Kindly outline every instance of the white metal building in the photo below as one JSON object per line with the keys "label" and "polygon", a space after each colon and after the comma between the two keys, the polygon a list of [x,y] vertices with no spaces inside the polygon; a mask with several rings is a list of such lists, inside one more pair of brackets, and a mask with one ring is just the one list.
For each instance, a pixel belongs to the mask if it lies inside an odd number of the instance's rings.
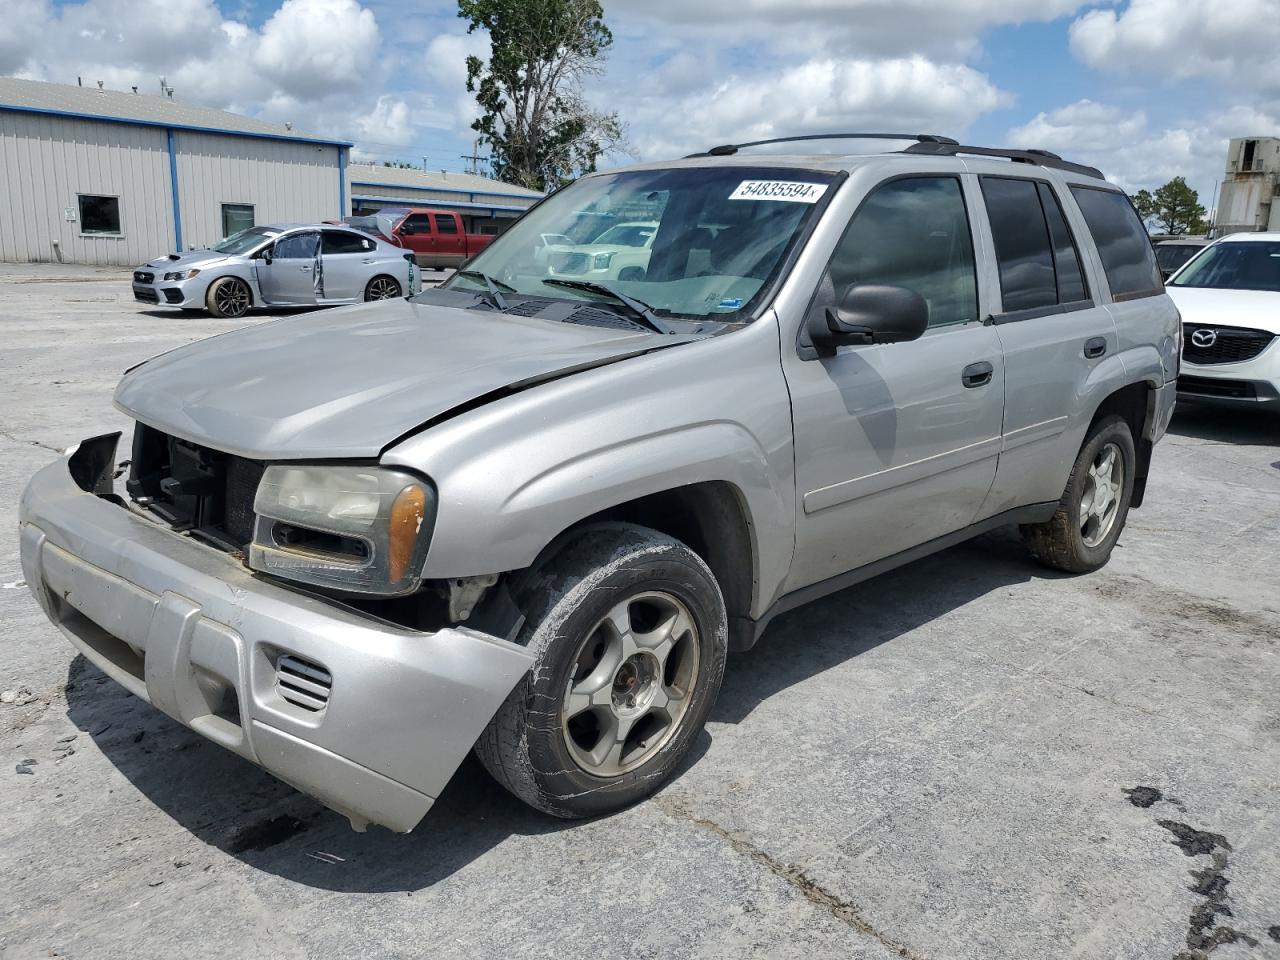
{"label": "white metal building", "polygon": [[1233,138],[1229,144],[1225,174],[1217,205],[1216,232],[1219,236],[1237,232],[1280,230],[1280,205],[1273,202],[1280,191],[1280,138],[1271,137]]}
{"label": "white metal building", "polygon": [[536,191],[465,173],[427,171],[353,163],[348,169],[354,213],[372,212],[388,206],[428,207],[451,210],[462,214],[468,232],[497,233],[544,196]]}
{"label": "white metal building", "polygon": [[335,219],[349,212],[345,171],[351,143],[313,136],[275,124],[163,97],[0,77],[0,261],[54,261],[130,266],[173,250],[205,245],[250,224]]}

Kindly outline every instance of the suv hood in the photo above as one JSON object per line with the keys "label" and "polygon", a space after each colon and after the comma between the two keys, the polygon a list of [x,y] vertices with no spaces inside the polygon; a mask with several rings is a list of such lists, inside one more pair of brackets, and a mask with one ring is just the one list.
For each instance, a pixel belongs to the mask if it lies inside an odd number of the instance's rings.
{"label": "suv hood", "polygon": [[1169,286],[1167,291],[1180,312],[1183,323],[1197,327],[1231,326],[1257,329],[1280,335],[1280,292],[1247,290]]}
{"label": "suv hood", "polygon": [[259,460],[376,457],[390,443],[425,422],[495,391],[527,385],[702,337],[636,332],[398,300],[299,315],[200,341],[163,354],[127,372],[115,393],[116,406],[139,421],[165,432],[217,450]]}

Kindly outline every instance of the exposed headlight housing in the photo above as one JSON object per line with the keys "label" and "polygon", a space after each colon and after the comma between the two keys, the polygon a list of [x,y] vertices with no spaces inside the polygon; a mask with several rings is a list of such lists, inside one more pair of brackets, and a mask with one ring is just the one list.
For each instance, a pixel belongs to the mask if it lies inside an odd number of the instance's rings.
{"label": "exposed headlight housing", "polygon": [[163,275],[163,281],[180,281],[190,279],[198,276],[201,270],[195,268],[183,271],[168,272]]}
{"label": "exposed headlight housing", "polygon": [[392,596],[408,594],[416,590],[435,516],[436,493],[429,483],[408,473],[374,466],[335,466],[278,464],[267,468],[258,487],[254,507],[256,515],[254,542],[250,545],[249,567],[285,578],[342,591]]}
{"label": "exposed headlight housing", "polygon": [[612,259],[615,254],[614,252],[604,252],[600,253],[596,253],[593,258],[593,265],[594,269],[607,269],[610,265]]}

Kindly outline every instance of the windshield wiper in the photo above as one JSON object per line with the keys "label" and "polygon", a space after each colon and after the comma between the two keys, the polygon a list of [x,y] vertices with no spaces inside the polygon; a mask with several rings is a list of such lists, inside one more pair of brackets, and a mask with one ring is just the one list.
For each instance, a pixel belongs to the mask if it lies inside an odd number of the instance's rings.
{"label": "windshield wiper", "polygon": [[456,271],[455,276],[483,282],[494,303],[499,309],[504,311],[508,309],[508,303],[502,295],[500,288],[512,293],[518,292],[514,287],[497,280],[479,271],[469,270]]}
{"label": "windshield wiper", "polygon": [[654,331],[663,334],[672,334],[676,332],[658,317],[651,306],[645,303],[613,289],[604,284],[592,281],[554,278],[544,278],[541,282],[545,284],[598,293],[612,298],[625,306]]}

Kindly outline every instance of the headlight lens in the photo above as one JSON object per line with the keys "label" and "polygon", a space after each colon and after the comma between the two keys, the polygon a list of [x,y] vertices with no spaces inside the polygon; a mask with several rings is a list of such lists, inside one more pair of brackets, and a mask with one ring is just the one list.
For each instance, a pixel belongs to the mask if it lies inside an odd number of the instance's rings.
{"label": "headlight lens", "polygon": [[180,281],[196,277],[200,273],[200,269],[191,269],[183,271],[168,272],[163,275],[163,281]]}
{"label": "headlight lens", "polygon": [[615,252],[602,252],[594,255],[593,262],[594,269],[608,269]]}
{"label": "headlight lens", "polygon": [[407,473],[374,466],[325,466],[280,464],[268,467],[257,489],[254,508],[257,515],[254,540],[250,548],[249,565],[254,569],[303,582],[353,592],[392,595],[408,594],[416,588],[435,514],[435,492],[428,483]]}

